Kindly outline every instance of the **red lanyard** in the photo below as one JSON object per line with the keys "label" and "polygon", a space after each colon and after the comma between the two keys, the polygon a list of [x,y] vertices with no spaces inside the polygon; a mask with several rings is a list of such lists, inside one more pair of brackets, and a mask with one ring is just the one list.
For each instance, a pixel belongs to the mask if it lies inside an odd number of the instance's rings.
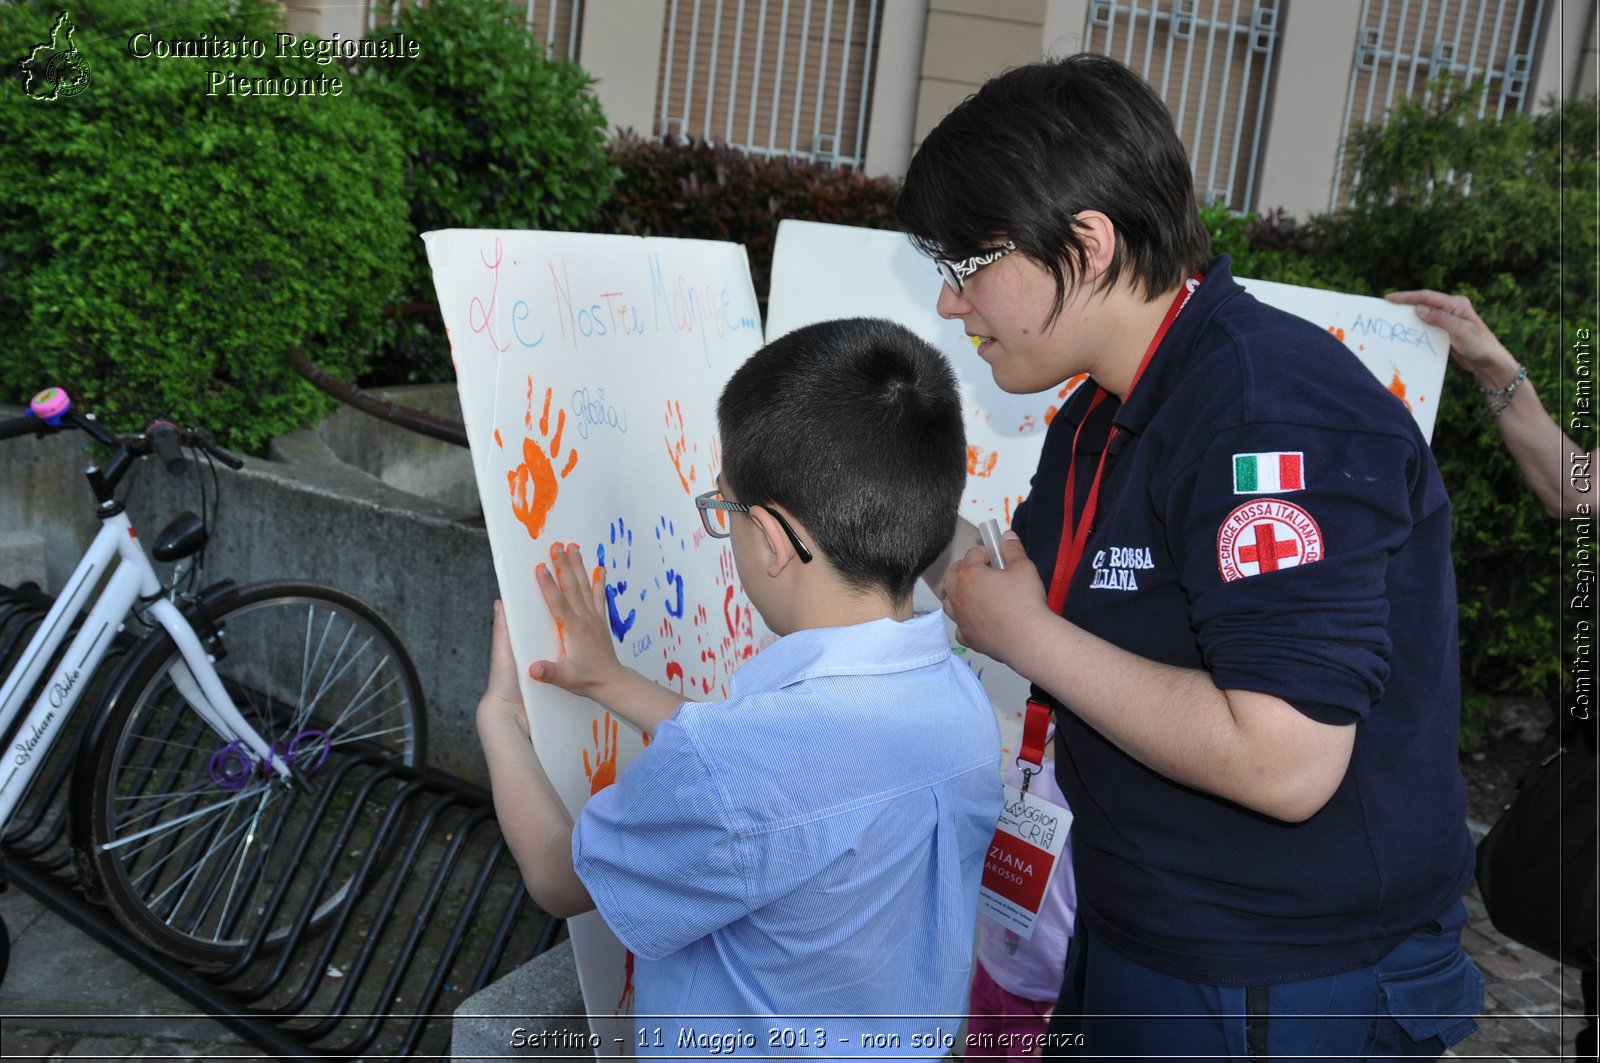
{"label": "red lanyard", "polygon": [[[1081,561],[1093,523],[1105,464],[1120,427],[1113,423],[1107,437],[1082,513],[1074,520],[1073,515],[1079,438],[1084,426],[1109,393],[1095,383],[1096,390],[1075,432],[1064,494],[1062,533],[1047,598],[1051,611],[1062,614],[1071,581]],[[1023,792],[1032,773],[1026,765],[1038,766],[1042,763],[1050,706],[1049,695],[1034,684],[1028,701],[1019,760],[1025,762]],[[1130,397],[1172,324],[1204,277],[1198,271],[1173,299],[1137,368],[1123,402]]]}
{"label": "red lanyard", "polygon": [[[1096,390],[1075,432],[1064,496],[1062,534],[1048,595],[1048,602],[1053,612],[1060,614],[1066,601],[1068,587],[1081,561],[1094,518],[1106,460],[1120,427],[1114,424],[1108,434],[1082,513],[1073,520],[1078,444],[1084,426],[1109,393],[1096,383]],[[1137,368],[1123,402],[1128,401],[1178,314],[1183,309],[1202,276],[1197,273],[1192,283],[1184,286],[1172,301]]]}

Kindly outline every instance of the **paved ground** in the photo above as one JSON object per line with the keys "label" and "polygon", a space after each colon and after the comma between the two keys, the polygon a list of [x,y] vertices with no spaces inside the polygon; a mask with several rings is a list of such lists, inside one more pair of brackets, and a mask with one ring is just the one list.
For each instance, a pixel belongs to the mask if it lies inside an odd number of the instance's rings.
{"label": "paved ground", "polygon": [[212,1060],[230,1057],[262,1058],[260,1053],[188,1003],[133,967],[14,885],[0,897],[0,906],[12,943],[9,969],[0,988],[0,1058],[34,1060],[100,1058],[110,1060],[146,1058]]}
{"label": "paved ground", "polygon": [[[14,886],[0,897],[0,913],[7,923],[13,944],[10,970],[0,991],[0,1059],[260,1059],[260,1053],[181,999],[143,975]],[[1454,1048],[1455,1058],[1509,1060],[1571,1059],[1581,1005],[1577,973],[1510,941],[1492,928],[1474,892],[1467,897],[1471,919],[1464,944],[1483,971],[1488,986],[1486,1010],[1477,1033]]]}

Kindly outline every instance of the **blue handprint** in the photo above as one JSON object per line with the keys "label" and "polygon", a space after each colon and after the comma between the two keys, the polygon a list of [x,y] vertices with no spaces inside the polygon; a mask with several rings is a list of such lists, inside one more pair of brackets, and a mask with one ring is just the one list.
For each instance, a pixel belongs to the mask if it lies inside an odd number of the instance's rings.
{"label": "blue handprint", "polygon": [[[682,576],[671,567],[665,567],[665,580],[667,585],[663,588],[661,578],[656,580],[657,587],[663,589],[667,613],[672,618],[681,619],[684,614],[684,581]],[[660,547],[663,566],[666,566],[668,541],[676,536],[675,526],[663,515],[654,531]],[[684,539],[678,537],[677,541],[680,554],[688,549]]]}
{"label": "blue handprint", "polygon": [[[623,578],[611,578],[619,575],[618,568],[625,571],[631,569],[632,532],[626,528],[624,521],[620,516],[609,528],[609,539],[613,548],[611,562],[607,561],[606,546],[604,542],[597,544],[596,554],[599,564],[607,568],[608,580],[605,586],[608,609],[608,621],[614,636],[620,644],[636,621],[636,610],[630,608],[625,618],[619,614],[618,599],[628,591],[628,581]],[[623,552],[620,562],[617,556],[617,549],[620,545]]]}

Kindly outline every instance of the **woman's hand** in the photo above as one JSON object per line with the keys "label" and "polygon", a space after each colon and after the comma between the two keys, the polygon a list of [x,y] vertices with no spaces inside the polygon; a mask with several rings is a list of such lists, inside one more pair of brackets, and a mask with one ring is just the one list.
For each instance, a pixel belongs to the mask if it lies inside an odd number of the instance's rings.
{"label": "woman's hand", "polygon": [[1478,315],[1468,297],[1447,295],[1434,290],[1393,291],[1384,297],[1394,303],[1413,306],[1422,322],[1445,329],[1450,339],[1450,355],[1456,363],[1474,375],[1482,387],[1497,389],[1506,387],[1517,374],[1520,365]]}
{"label": "woman's hand", "polygon": [[1037,569],[1026,553],[1019,537],[1009,530],[1001,538],[1001,555],[1006,565],[1004,570],[993,568],[985,548],[975,546],[950,565],[944,576],[944,612],[957,624],[956,638],[961,644],[1014,667],[1015,652],[1024,640],[1038,636],[1051,614]]}

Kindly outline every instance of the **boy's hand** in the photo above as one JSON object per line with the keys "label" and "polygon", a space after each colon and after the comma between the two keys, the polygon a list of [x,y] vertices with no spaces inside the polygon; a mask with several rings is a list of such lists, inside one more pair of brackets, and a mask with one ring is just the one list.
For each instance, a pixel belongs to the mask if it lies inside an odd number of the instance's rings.
{"label": "boy's hand", "polygon": [[556,623],[562,651],[557,661],[538,660],[529,667],[529,677],[605,703],[604,691],[633,678],[633,673],[619,662],[608,625],[604,567],[597,567],[592,574],[586,574],[580,548],[575,544],[556,544],[552,547],[550,566],[540,564],[535,572],[539,587]]}
{"label": "boy's hand", "polygon": [[494,605],[488,675],[486,688],[479,702],[478,711],[480,722],[486,718],[509,718],[524,736],[529,735],[529,725],[516,674],[516,667],[505,622],[502,602],[497,600]]}

